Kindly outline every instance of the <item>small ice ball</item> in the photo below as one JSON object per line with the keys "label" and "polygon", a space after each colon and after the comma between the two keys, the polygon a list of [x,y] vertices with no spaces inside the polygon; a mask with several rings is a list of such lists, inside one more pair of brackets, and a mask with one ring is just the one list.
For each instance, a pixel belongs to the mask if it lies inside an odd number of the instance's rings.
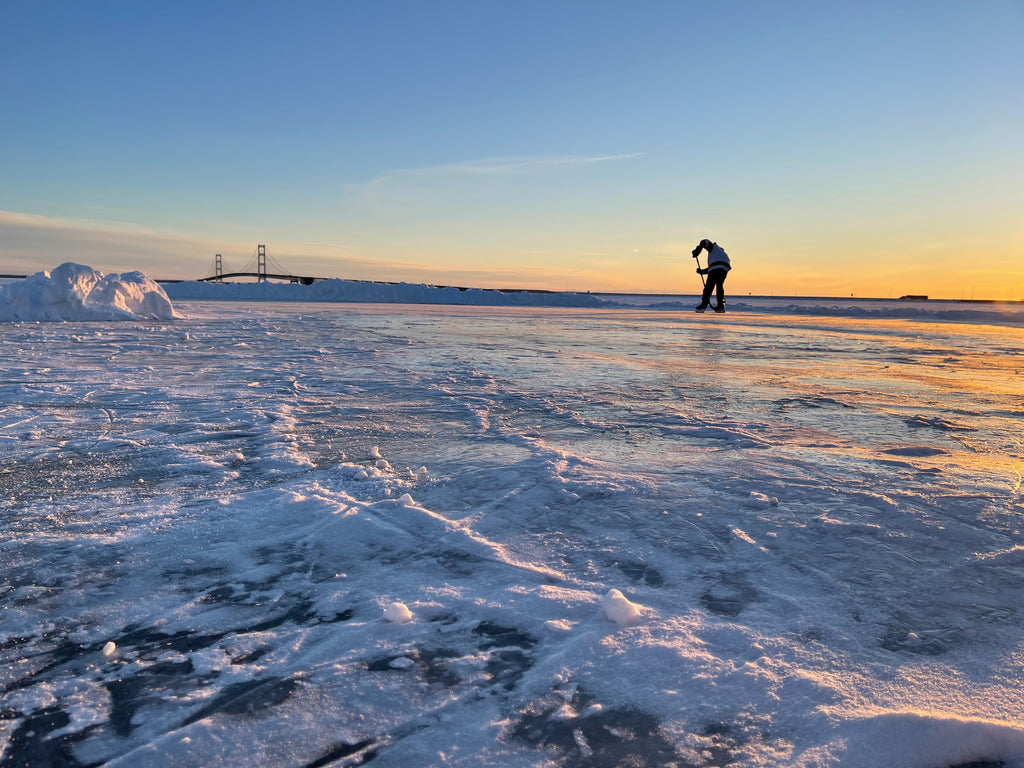
{"label": "small ice ball", "polygon": [[629,624],[636,620],[640,614],[640,606],[631,602],[617,589],[612,589],[603,597],[602,604],[606,617],[613,622],[624,625]]}
{"label": "small ice ball", "polygon": [[382,454],[381,454],[378,446],[374,446],[371,452],[371,457],[377,459],[382,458]]}
{"label": "small ice ball", "polygon": [[404,603],[400,602],[394,602],[387,606],[384,612],[383,619],[388,622],[395,623],[407,623],[412,621],[414,617],[412,613]]}
{"label": "small ice ball", "polygon": [[398,500],[400,504],[407,507],[415,505],[415,501],[409,493],[404,493]]}
{"label": "small ice ball", "polygon": [[113,641],[109,641],[102,647],[102,653],[104,657],[109,657],[113,656],[116,651],[116,645]]}
{"label": "small ice ball", "polygon": [[385,459],[381,458],[376,461],[376,467],[381,470],[386,470],[390,468],[389,462]]}

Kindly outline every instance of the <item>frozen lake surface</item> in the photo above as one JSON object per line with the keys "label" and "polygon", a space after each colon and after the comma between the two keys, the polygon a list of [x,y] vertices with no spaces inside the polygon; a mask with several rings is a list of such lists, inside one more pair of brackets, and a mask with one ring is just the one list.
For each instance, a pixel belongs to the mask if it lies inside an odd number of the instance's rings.
{"label": "frozen lake surface", "polygon": [[344,304],[218,304],[175,300],[180,319],[167,322],[0,324],[1,765],[451,766],[1024,766],[1024,537],[1022,533],[1024,330],[1016,326],[771,312],[756,306],[722,316],[638,309],[558,309]]}

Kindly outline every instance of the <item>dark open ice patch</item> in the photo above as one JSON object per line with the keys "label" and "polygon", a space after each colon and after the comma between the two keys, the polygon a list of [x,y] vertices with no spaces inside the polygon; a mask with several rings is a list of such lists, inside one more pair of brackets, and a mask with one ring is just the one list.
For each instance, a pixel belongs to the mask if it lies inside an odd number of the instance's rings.
{"label": "dark open ice patch", "polygon": [[12,691],[30,688],[38,679],[43,678],[53,671],[92,652],[97,652],[98,648],[84,645],[60,637],[40,649],[32,648],[39,638],[33,636],[12,638],[0,646],[0,653],[21,647],[38,651],[41,658],[46,660],[30,673],[5,683],[0,691],[5,694]]}
{"label": "dark open ice patch", "polygon": [[830,397],[818,395],[806,395],[804,396],[783,398],[776,401],[776,406],[783,411],[788,410],[793,407],[802,408],[816,408],[837,407],[849,409],[855,408],[852,405]]}
{"label": "dark open ice patch", "polygon": [[484,639],[479,646],[480,650],[491,650],[485,669],[491,686],[500,686],[507,691],[513,690],[528,669],[533,666],[534,661],[531,651],[536,642],[532,637],[513,628],[497,625],[490,622],[481,622],[474,630],[474,634]]}
{"label": "dark open ice patch", "polygon": [[745,575],[741,573],[724,573],[719,575],[717,583],[702,594],[700,599],[703,606],[710,612],[723,617],[732,618],[738,617],[746,607],[759,599],[759,594],[755,588],[750,585]]}
{"label": "dark open ice patch", "polygon": [[949,452],[945,450],[928,446],[905,446],[901,447],[886,449],[880,452],[890,455],[922,458],[940,455],[944,455]]}
{"label": "dark open ice patch", "polygon": [[461,658],[462,654],[452,649],[447,648],[429,649],[416,647],[402,653],[383,656],[373,660],[367,664],[367,670],[373,672],[387,672],[406,673],[415,668],[425,683],[439,685],[446,688],[454,687],[462,680],[451,667],[451,661]]}
{"label": "dark open ice patch", "polygon": [[876,459],[877,464],[893,467],[897,469],[910,471],[915,473],[923,479],[944,474],[942,470],[936,467],[920,467],[912,463],[905,461],[893,459]]}
{"label": "dark open ice patch", "polygon": [[[512,691],[523,676],[535,663],[532,650],[536,643],[534,638],[516,629],[482,621],[473,630],[473,653],[488,651],[484,669],[486,676],[482,684],[489,688],[500,688],[506,691]],[[414,670],[425,683],[439,685],[448,688],[454,687],[463,681],[452,665],[464,658],[466,654],[451,648],[426,648],[418,646],[404,651],[379,657],[367,663],[367,670],[373,672],[407,673]]]}
{"label": "dark open ice patch", "polygon": [[[130,735],[137,712],[148,705],[160,706],[170,692],[186,692],[208,683],[217,675],[197,675],[190,658],[179,661],[163,661],[143,668],[135,674],[110,680],[104,683],[111,700],[110,726],[117,735],[123,737]],[[218,712],[229,714],[251,714],[279,704],[286,700],[298,686],[298,679],[265,678],[226,686],[211,702],[188,718],[182,725],[186,725]],[[119,636],[119,647],[131,647],[143,657],[173,651],[185,654],[213,646],[229,634],[237,634],[233,630],[205,634],[186,631],[168,634],[151,628],[136,628]],[[235,665],[250,663],[263,654],[258,651],[230,660]]]}
{"label": "dark open ice patch", "polygon": [[[624,708],[605,709],[595,705],[594,699],[577,689],[568,702],[557,693],[523,711],[510,734],[509,739],[555,756],[555,764],[567,768],[617,768],[621,766],[641,767],[673,765],[679,768],[697,768],[694,764],[686,761],[672,742],[666,737],[657,718],[638,709]],[[724,763],[704,763],[704,765],[724,765]]]}
{"label": "dark open ice patch", "polygon": [[104,685],[110,697],[110,712],[109,723],[115,734],[120,737],[128,737],[134,728],[133,721],[137,712],[147,706],[160,704],[169,693],[178,693],[194,689],[202,682],[203,678],[193,677],[194,669],[190,660],[179,662],[164,662],[153,665],[134,675],[107,681]]}
{"label": "dark open ice patch", "polygon": [[213,587],[200,598],[200,602],[218,602],[256,608],[261,615],[271,614],[266,618],[240,626],[230,626],[215,632],[201,633],[190,630],[168,632],[152,626],[128,625],[122,633],[112,638],[118,648],[130,648],[143,657],[153,657],[167,651],[172,651],[187,654],[213,646],[229,635],[242,635],[268,631],[289,623],[301,626],[335,623],[352,619],[353,611],[347,610],[330,617],[318,616],[313,602],[308,596],[300,594],[288,594],[279,599],[271,609],[249,602],[250,593],[245,590],[237,591],[234,586],[221,584]]}
{"label": "dark open ice patch", "polygon": [[322,768],[329,765],[344,766],[360,766],[372,761],[379,752],[373,748],[378,742],[373,739],[366,739],[353,743],[339,742],[326,749],[321,756],[309,763],[305,764],[302,768]]}
{"label": "dark open ice patch", "polygon": [[913,429],[920,429],[925,428],[944,432],[961,431],[974,431],[973,428],[962,425],[955,424],[939,417],[934,417],[930,418],[918,415],[903,419],[907,426]]}
{"label": "dark open ice patch", "polygon": [[[288,610],[249,626],[204,633],[190,630],[167,632],[152,626],[130,625],[110,639],[118,649],[127,650],[137,662],[150,662],[128,675],[126,669],[136,669],[136,664],[128,665],[120,658],[111,659],[102,668],[106,681],[102,683],[110,698],[110,713],[108,722],[44,745],[37,736],[66,726],[66,715],[52,708],[28,714],[6,709],[3,719],[24,719],[15,732],[25,731],[12,754],[38,755],[41,761],[29,764],[51,765],[42,758],[70,743],[69,739],[85,740],[95,730],[108,728],[119,737],[131,736],[140,710],[149,707],[163,707],[169,694],[190,692],[211,682],[218,674],[198,674],[187,655],[215,646],[227,637],[265,631],[290,621],[298,623],[313,621],[324,624],[351,619],[352,611],[343,611],[330,618],[315,617],[307,600],[299,600]],[[240,714],[257,712],[283,702],[298,685],[295,678],[280,681],[274,677],[228,686],[205,708],[188,720],[186,724],[213,713]],[[5,693],[30,687],[56,673],[71,675],[100,654],[103,642],[84,644],[58,639],[52,646],[42,651],[43,662],[30,672],[4,686]],[[251,664],[268,651],[263,648],[231,658],[232,665]],[[37,638],[15,638],[5,644],[4,650],[33,645]],[[182,654],[177,660],[167,661],[157,659],[168,652]],[[67,761],[51,762],[55,764],[75,764]]]}
{"label": "dark open ice patch", "polygon": [[[59,706],[52,706],[40,710],[24,718],[9,737],[0,768],[23,768],[27,766],[60,766],[64,768],[77,768],[82,765],[74,756],[73,745],[85,737],[81,734],[66,734],[50,738],[51,734],[68,726],[71,721],[66,711]],[[15,720],[19,715],[10,710],[0,710],[0,720]]]}
{"label": "dark open ice patch", "polygon": [[905,652],[930,656],[939,656],[964,643],[965,637],[963,630],[957,627],[953,627],[911,630],[909,622],[897,621],[888,627],[880,643],[881,647],[892,652]]}
{"label": "dark open ice patch", "polygon": [[215,696],[211,702],[189,716],[179,727],[183,727],[215,715],[253,716],[284,703],[301,687],[302,679],[300,675],[288,678],[279,678],[275,677],[246,681],[226,686]]}
{"label": "dark open ice patch", "polygon": [[664,583],[664,579],[661,573],[655,568],[643,562],[630,560],[617,560],[614,564],[626,577],[638,584],[656,588],[661,587]]}
{"label": "dark open ice patch", "polygon": [[482,561],[481,557],[472,553],[460,551],[456,549],[444,549],[425,553],[421,559],[436,559],[437,564],[444,568],[452,577],[459,577],[468,578],[473,576],[478,570]]}

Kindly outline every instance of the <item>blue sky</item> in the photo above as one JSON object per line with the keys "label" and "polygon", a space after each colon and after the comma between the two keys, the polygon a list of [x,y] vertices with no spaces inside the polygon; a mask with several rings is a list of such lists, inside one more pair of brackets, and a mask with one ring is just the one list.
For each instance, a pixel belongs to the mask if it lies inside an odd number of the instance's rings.
{"label": "blue sky", "polygon": [[943,2],[445,2],[124,2],[4,3],[0,23],[7,32],[0,54],[0,98],[9,107],[0,122],[0,271],[37,271],[70,259],[108,270],[141,269],[158,278],[208,275],[216,251],[230,268],[242,266],[260,242],[290,271],[317,275],[493,286],[691,292],[699,286],[689,251],[704,236],[723,244],[737,265],[726,286],[734,293],[883,296],[919,293],[950,297],[1024,298],[1024,4],[1018,0]]}

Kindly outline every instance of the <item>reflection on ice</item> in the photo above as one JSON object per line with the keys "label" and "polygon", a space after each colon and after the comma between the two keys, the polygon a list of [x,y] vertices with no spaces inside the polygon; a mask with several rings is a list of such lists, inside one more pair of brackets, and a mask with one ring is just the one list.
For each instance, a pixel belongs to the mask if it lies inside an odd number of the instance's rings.
{"label": "reflection on ice", "polygon": [[750,313],[711,318],[660,310],[183,304],[175,322],[0,326],[0,528],[3,532],[2,714],[3,764],[559,765],[1022,765],[1021,495],[1021,331],[1006,327]]}

